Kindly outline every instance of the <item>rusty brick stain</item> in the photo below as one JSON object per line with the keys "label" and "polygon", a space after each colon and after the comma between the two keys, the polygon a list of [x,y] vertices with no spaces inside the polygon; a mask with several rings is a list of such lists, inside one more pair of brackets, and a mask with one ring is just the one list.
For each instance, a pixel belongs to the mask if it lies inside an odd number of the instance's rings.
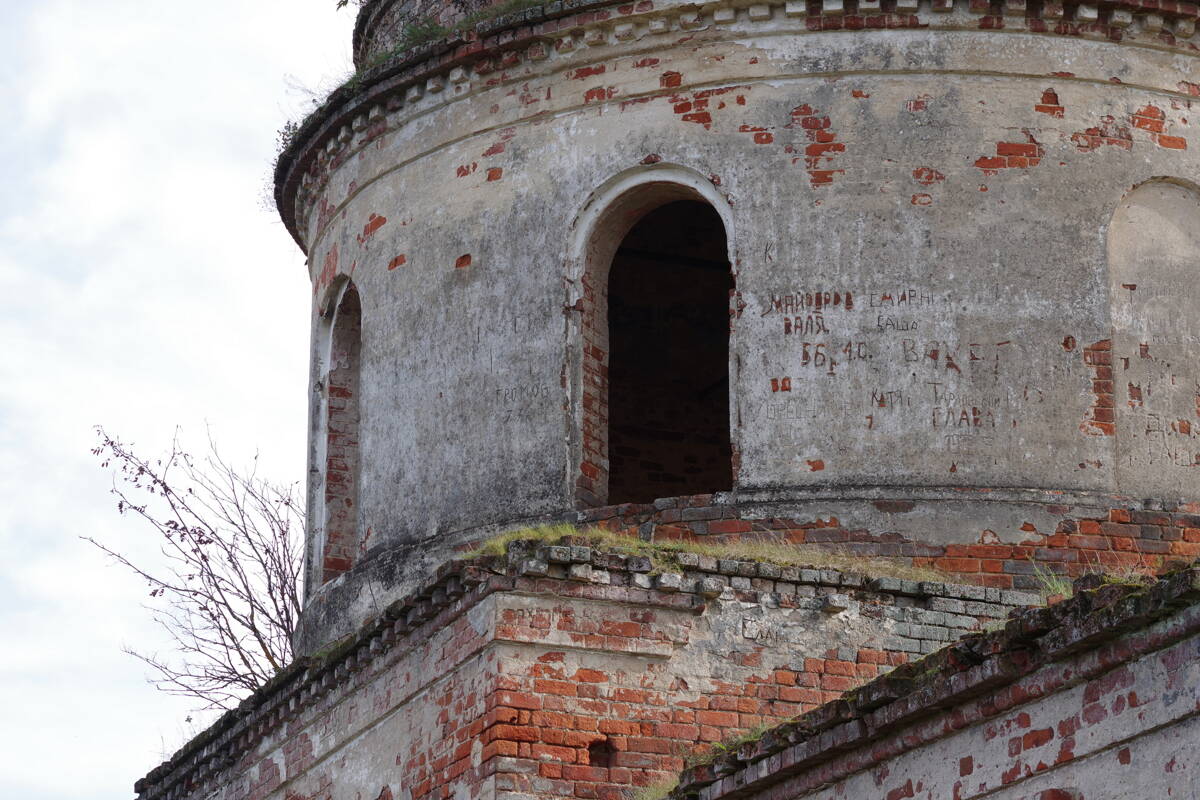
{"label": "rusty brick stain", "polygon": [[407,260],[405,254],[400,254],[393,258],[389,263],[387,268],[389,271],[394,270],[406,264]]}
{"label": "rusty brick stain", "polygon": [[579,80],[598,75],[606,74],[606,64],[599,64],[586,67],[582,67],[575,70],[569,74],[568,78],[572,80]]}
{"label": "rusty brick stain", "polygon": [[469,267],[472,263],[472,258],[471,254],[463,254],[456,259],[455,268],[459,269]]}
{"label": "rusty brick stain", "polygon": [[926,94],[922,94],[908,100],[904,103],[904,109],[911,113],[917,113],[926,111],[928,107],[929,102],[933,99],[931,95]]}
{"label": "rusty brick stain", "polygon": [[338,248],[336,242],[326,254],[321,271],[314,282],[313,293],[315,296],[330,285],[337,274],[338,268]]}
{"label": "rusty brick stain", "polygon": [[923,166],[913,170],[912,175],[914,180],[921,185],[927,187],[939,182],[945,181],[945,175],[933,167]]}

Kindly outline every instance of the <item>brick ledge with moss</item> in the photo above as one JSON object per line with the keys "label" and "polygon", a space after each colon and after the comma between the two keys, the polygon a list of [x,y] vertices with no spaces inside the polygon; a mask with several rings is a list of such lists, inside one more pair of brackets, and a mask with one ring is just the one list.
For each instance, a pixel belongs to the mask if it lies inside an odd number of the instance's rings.
{"label": "brick ledge with moss", "polygon": [[[136,785],[140,798],[430,798],[625,797],[652,790],[714,745],[793,717],[840,697],[846,691],[1004,617],[1016,606],[1038,601],[1037,595],[946,583],[911,568],[783,545],[652,543],[608,533],[551,528],[508,534],[439,569],[423,589],[389,606],[353,636],[294,664]],[[876,574],[866,575],[846,568],[858,562]]]}
{"label": "brick ledge with moss", "polygon": [[1027,800],[1113,800],[1130,797],[1198,797],[1200,778],[1194,747],[1200,732],[1200,570],[1193,566],[1156,579],[1129,582],[1093,574],[1076,580],[1073,598],[1054,605],[1013,611],[1002,628],[972,634],[920,660],[901,667],[732,749],[724,748],[684,772],[670,800],[881,798],[1021,798]]}

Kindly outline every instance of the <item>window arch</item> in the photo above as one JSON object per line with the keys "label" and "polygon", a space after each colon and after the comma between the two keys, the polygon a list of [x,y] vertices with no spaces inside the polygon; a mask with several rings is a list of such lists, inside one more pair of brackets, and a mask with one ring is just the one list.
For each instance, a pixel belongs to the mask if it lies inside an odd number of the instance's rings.
{"label": "window arch", "polygon": [[578,468],[574,488],[577,505],[585,507],[626,502],[649,502],[659,497],[715,492],[732,489],[735,443],[731,434],[730,345],[730,296],[734,289],[728,206],[709,180],[680,167],[659,165],[621,175],[595,194],[578,219],[574,257],[577,295],[572,305],[578,312],[574,433]]}

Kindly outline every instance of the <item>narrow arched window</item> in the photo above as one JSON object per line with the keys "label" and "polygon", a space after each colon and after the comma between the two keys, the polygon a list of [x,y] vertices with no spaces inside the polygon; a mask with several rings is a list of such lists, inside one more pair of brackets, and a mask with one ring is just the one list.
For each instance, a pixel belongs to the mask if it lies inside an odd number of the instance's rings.
{"label": "narrow arched window", "polygon": [[360,399],[361,304],[356,287],[349,280],[337,300],[330,329],[328,370],[325,381],[324,534],[321,557],[322,582],[326,582],[352,567],[358,548],[358,506]]}

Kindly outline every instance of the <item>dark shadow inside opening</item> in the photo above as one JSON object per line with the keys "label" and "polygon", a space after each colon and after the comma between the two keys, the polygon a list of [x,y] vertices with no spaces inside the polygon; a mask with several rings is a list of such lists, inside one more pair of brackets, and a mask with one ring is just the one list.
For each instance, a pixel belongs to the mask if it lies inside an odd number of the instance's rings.
{"label": "dark shadow inside opening", "polygon": [[657,498],[729,490],[732,486],[728,369],[729,327],[729,295],[733,287],[723,222],[712,206],[696,201],[676,201],[648,213],[627,234],[613,260],[608,287],[609,360],[609,503],[649,502]]}
{"label": "dark shadow inside opening", "polygon": [[611,767],[615,750],[611,742],[607,739],[592,741],[588,747],[589,761],[589,765],[593,767],[607,768]]}

